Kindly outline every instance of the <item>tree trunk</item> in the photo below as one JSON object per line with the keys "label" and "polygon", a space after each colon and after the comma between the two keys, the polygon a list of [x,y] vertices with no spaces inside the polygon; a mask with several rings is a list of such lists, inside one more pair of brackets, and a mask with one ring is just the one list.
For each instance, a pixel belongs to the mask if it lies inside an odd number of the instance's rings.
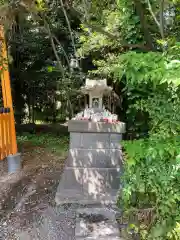
{"label": "tree trunk", "polygon": [[144,33],[144,39],[146,42],[149,49],[154,50],[153,41],[151,35],[149,31],[147,22],[145,13],[143,4],[142,3],[140,0],[133,0],[135,5],[136,11],[140,19],[141,28],[143,33]]}
{"label": "tree trunk", "polygon": [[23,83],[20,76],[19,61],[20,63],[20,54],[18,50],[19,41],[18,41],[20,34],[19,17],[17,14],[15,18],[14,29],[14,37],[15,45],[13,51],[12,49],[13,56],[14,62],[13,60],[12,73],[14,81],[13,85],[14,87],[13,96],[15,112],[16,123],[21,124],[23,119],[24,113],[25,101],[22,94],[23,92]]}

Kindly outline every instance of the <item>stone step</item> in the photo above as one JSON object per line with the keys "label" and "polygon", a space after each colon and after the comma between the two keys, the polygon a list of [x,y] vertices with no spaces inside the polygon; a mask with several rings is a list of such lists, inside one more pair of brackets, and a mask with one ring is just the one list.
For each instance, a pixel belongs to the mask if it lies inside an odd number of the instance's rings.
{"label": "stone step", "polygon": [[120,233],[116,223],[112,221],[107,221],[109,220],[98,222],[88,222],[83,219],[82,219],[77,223],[76,224],[76,237],[91,237],[99,239],[97,238],[101,237],[108,237],[119,236],[120,238]]}
{"label": "stone step", "polygon": [[116,201],[116,197],[118,192],[120,188],[120,169],[107,169],[101,168],[99,169],[95,168],[91,169],[87,168],[76,168],[66,167],[62,175],[61,180],[57,188],[56,201],[58,204],[62,204],[64,202],[69,202],[80,201],[88,203],[91,201],[99,201],[100,203],[103,201],[113,202]]}
{"label": "stone step", "polygon": [[109,207],[101,205],[98,206],[100,207],[93,207],[93,205],[89,205],[83,208],[78,208],[76,211],[76,224],[75,235],[77,240],[84,239],[91,239],[95,240],[96,239],[100,240],[101,239],[108,240],[116,239],[120,240],[120,233],[118,225],[116,221],[116,215],[117,211],[115,207],[116,206]]}
{"label": "stone step", "polygon": [[103,237],[105,236],[96,238],[92,237],[85,237],[87,238],[81,237],[76,237],[76,240],[126,240],[117,236],[109,236]]}
{"label": "stone step", "polygon": [[114,221],[116,218],[117,213],[119,213],[119,209],[115,208],[117,207],[112,205],[111,207],[103,205],[105,206],[101,207],[103,206],[99,207],[95,206],[91,205],[92,206],[88,205],[88,207],[80,208],[79,207],[76,211],[77,215],[87,215],[85,216],[98,215],[96,214],[103,216],[103,217],[112,221]]}
{"label": "stone step", "polygon": [[75,188],[69,189],[64,189],[60,187],[59,186],[56,194],[55,201],[57,205],[66,204],[74,204],[76,203],[84,205],[84,204],[88,205],[95,204],[102,204],[107,205],[111,204],[112,205],[116,204],[117,198],[117,190],[111,190],[108,194],[107,192],[103,194],[91,195],[87,192]]}

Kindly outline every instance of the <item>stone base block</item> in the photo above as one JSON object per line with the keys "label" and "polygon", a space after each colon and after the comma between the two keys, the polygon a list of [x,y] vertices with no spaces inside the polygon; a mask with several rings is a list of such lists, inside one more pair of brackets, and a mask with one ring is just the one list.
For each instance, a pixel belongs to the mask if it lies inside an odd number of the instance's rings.
{"label": "stone base block", "polygon": [[120,169],[104,168],[76,168],[66,167],[62,175],[61,180],[58,187],[56,195],[56,202],[59,204],[71,202],[77,202],[81,201],[82,203],[97,202],[116,202],[116,196],[120,186]]}
{"label": "stone base block", "polygon": [[121,122],[116,124],[109,123],[97,122],[86,121],[76,120],[70,120],[68,123],[68,131],[71,132],[76,132],[83,133],[81,132],[91,133],[89,132],[95,133],[99,133],[97,132],[104,133],[121,133],[121,134],[125,133],[125,127],[126,129],[125,123]]}
{"label": "stone base block", "polygon": [[70,135],[70,148],[72,149],[76,148],[87,149],[121,149],[121,147],[120,143],[122,139],[122,134],[114,133],[101,133],[97,132],[93,133],[85,132],[71,132]]}
{"label": "stone base block", "polygon": [[67,161],[67,167],[72,167],[99,168],[108,168],[121,167],[122,163],[122,150],[118,149],[81,149],[75,148],[69,150],[69,155]]}
{"label": "stone base block", "polygon": [[80,240],[81,239],[101,240],[99,239],[108,240],[113,239],[120,240],[120,232],[116,220],[115,216],[115,212],[102,206],[97,208],[93,208],[88,206],[87,208],[77,209],[76,226],[75,233],[76,239]]}

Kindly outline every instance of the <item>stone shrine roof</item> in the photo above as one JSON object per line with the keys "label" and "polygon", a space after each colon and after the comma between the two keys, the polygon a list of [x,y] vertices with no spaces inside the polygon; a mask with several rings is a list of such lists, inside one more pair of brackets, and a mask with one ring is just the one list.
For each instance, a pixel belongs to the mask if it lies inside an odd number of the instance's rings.
{"label": "stone shrine roof", "polygon": [[86,79],[86,81],[85,86],[81,87],[81,90],[84,94],[95,91],[103,91],[104,93],[109,92],[113,91],[112,90],[112,88],[107,85],[107,81],[106,79],[100,80],[96,80]]}

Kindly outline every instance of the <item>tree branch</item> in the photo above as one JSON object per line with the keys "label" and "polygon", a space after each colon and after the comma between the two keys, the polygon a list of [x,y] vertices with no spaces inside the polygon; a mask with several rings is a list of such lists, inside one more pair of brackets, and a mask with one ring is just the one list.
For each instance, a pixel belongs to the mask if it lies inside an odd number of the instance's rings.
{"label": "tree branch", "polygon": [[[44,26],[43,27],[46,32],[52,39],[51,38],[51,43],[53,50],[54,53],[57,61],[59,62],[58,64],[61,70],[62,68],[64,72],[64,70],[62,66],[61,62],[58,55],[54,41],[55,40],[56,42],[61,48],[66,60],[69,67],[70,69],[70,64],[69,59],[62,45],[55,35],[55,34],[52,33],[50,29],[49,23],[47,22],[44,17],[43,17],[39,14],[38,14],[30,8],[28,7],[30,6],[26,5],[22,2],[21,1],[19,5],[32,14],[32,16],[34,16],[38,23],[40,19],[41,20],[44,22]],[[55,53],[56,51],[56,55]],[[46,25],[45,23],[46,22]]]}
{"label": "tree branch", "polygon": [[160,27],[160,24],[157,19],[152,9],[152,7],[149,0],[147,0],[149,12],[150,12],[152,16],[158,27]]}
{"label": "tree branch", "polygon": [[60,69],[61,69],[63,77],[63,78],[65,77],[64,73],[64,69],[61,63],[61,61],[58,55],[54,41],[54,39],[53,39],[49,25],[44,18],[44,25],[45,25],[48,32],[49,37],[51,42],[52,48],[58,64],[59,68]]}
{"label": "tree branch", "polygon": [[[86,21],[86,22],[83,23],[85,26],[91,29],[93,30],[91,31],[96,31],[102,34],[107,37],[111,40],[115,40],[117,41],[119,37],[118,35],[115,35],[111,33],[104,30],[102,26],[92,24]],[[151,40],[149,36],[149,41],[147,41],[147,45],[139,44],[130,44],[122,42],[122,46],[120,47],[124,48],[135,49],[135,48],[145,50],[143,51],[147,51],[154,50],[154,48]],[[83,15],[84,14],[78,11],[74,8],[72,6],[71,10],[73,10],[75,14],[79,14],[81,18]],[[146,25],[144,27],[146,30],[147,31],[148,29]],[[150,32],[147,32],[147,36],[149,33]],[[135,1],[137,0],[133,0]]]}
{"label": "tree branch", "polygon": [[104,30],[103,27],[88,23],[89,22],[85,22],[84,25],[87,27],[93,29],[91,30],[96,31],[100,33],[101,33],[106,36],[110,39],[113,40],[117,40],[118,36],[110,33]]}
{"label": "tree branch", "polygon": [[[112,34],[106,31],[101,27],[100,26],[92,25],[88,23],[85,23],[84,25],[104,35],[110,39],[113,40],[117,40],[118,38],[118,36]],[[153,50],[151,46],[142,44],[130,44],[123,42],[121,42],[122,46],[120,47],[125,48],[131,49],[130,48],[134,49],[136,48],[141,49],[147,51]]]}
{"label": "tree branch", "polygon": [[146,51],[152,51],[151,47],[147,46],[149,45],[139,44],[124,44],[123,43],[122,48],[134,49],[138,48],[136,49],[140,49]]}
{"label": "tree branch", "polygon": [[136,9],[138,15],[139,15],[141,27],[144,34],[144,38],[147,43],[148,47],[153,50],[154,49],[153,42],[151,35],[149,31],[147,22],[145,13],[144,8],[141,2],[142,1],[136,0],[134,0],[134,2]]}
{"label": "tree branch", "polygon": [[161,0],[160,5],[160,27],[159,25],[160,31],[162,38],[164,38],[164,4],[165,0]]}
{"label": "tree branch", "polygon": [[55,35],[52,33],[52,36],[58,45],[60,45],[63,53],[64,53],[64,55],[70,69],[70,64],[69,59],[62,45]]}
{"label": "tree branch", "polygon": [[71,27],[67,14],[62,0],[60,0],[60,3],[65,17],[67,24],[71,39],[74,50],[74,54],[76,51],[76,50],[74,38],[72,32]]}
{"label": "tree branch", "polygon": [[[35,14],[32,15],[36,17],[36,21],[38,17],[38,20],[43,20],[44,23],[43,28],[45,31],[49,36],[49,37],[53,38],[51,39],[51,43],[53,50],[54,53],[57,61],[59,62],[58,64],[60,68],[64,70],[59,57],[58,55],[54,41],[55,40],[57,44],[61,47],[62,51],[67,62],[69,68],[70,68],[70,64],[69,59],[62,45],[56,36],[51,32],[49,24],[42,16]],[[55,53],[56,50],[56,55]],[[60,66],[59,64],[60,62]]]}
{"label": "tree branch", "polygon": [[160,23],[157,18],[157,16],[156,18],[154,11],[153,13],[152,7],[150,1],[151,0],[147,0],[148,6],[149,11],[153,18],[159,29],[162,40],[164,37],[164,0],[161,0],[160,5]]}

